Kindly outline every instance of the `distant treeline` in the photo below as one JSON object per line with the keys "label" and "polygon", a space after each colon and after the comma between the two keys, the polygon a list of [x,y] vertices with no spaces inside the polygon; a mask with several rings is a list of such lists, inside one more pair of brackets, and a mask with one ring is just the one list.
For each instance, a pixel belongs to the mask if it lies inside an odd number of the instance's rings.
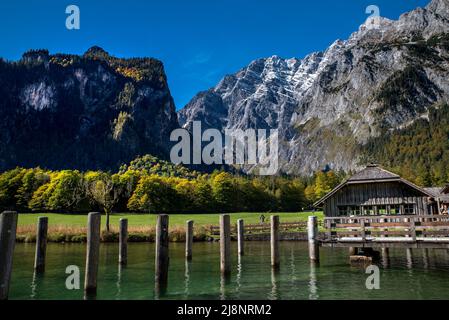
{"label": "distant treeline", "polygon": [[[31,169],[17,168],[0,174],[0,210],[10,209],[22,212],[83,212],[98,210],[108,212],[173,213],[250,212],[296,212],[309,206],[339,183],[343,176],[330,171],[326,173],[319,172],[312,178],[306,179],[287,177],[256,177],[232,175],[226,172],[218,171],[211,174],[204,174],[188,172],[187,176],[179,176],[179,172],[160,173],[160,164],[156,164],[148,169],[136,169],[132,165],[114,174],[98,171],[80,172],[76,170],[50,171],[37,168]],[[186,173],[184,168],[181,173]]]}

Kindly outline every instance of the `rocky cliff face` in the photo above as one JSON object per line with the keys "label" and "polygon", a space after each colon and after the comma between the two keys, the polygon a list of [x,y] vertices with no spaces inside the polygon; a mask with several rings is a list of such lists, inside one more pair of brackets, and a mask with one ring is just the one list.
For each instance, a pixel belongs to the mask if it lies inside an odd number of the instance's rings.
{"label": "rocky cliff face", "polygon": [[169,91],[162,63],[154,59],[119,59],[111,56],[99,47],[93,47],[82,56],[57,54],[52,56],[45,50],[32,51],[25,53],[19,62],[6,62],[0,59],[0,153],[0,170],[18,166],[34,167],[39,166],[54,169],[70,168],[87,169],[115,169],[139,155],[150,153],[157,155],[167,155],[170,132],[178,126],[174,103]]}
{"label": "rocky cliff face", "polygon": [[213,127],[222,130],[229,128],[264,128],[279,129],[280,145],[280,162],[282,170],[287,173],[310,174],[314,171],[329,166],[334,169],[352,170],[361,167],[360,158],[364,145],[371,139],[392,130],[407,127],[418,119],[426,118],[430,107],[449,101],[449,0],[434,0],[425,8],[419,8],[403,15],[396,21],[380,18],[370,19],[346,40],[336,40],[326,51],[313,53],[303,59],[285,59],[275,56],[255,61],[235,74],[227,76],[214,88],[199,94],[177,114],[181,125],[188,127],[193,120],[202,121],[204,127]]}

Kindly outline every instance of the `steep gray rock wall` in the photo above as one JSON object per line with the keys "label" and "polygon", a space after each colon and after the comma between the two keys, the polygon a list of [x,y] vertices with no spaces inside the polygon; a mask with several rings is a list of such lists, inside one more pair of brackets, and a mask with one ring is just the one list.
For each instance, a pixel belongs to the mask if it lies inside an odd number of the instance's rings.
{"label": "steep gray rock wall", "polygon": [[359,168],[360,148],[372,137],[378,136],[383,132],[406,126],[415,120],[426,116],[427,109],[438,102],[449,102],[449,0],[434,0],[425,8],[419,8],[403,15],[396,21],[381,18],[376,20],[378,28],[370,28],[371,18],[346,40],[336,40],[326,51],[313,53],[303,59],[285,59],[275,56],[255,61],[235,74],[227,76],[215,87],[194,97],[178,114],[181,125],[188,127],[191,121],[199,120],[221,130],[228,128],[265,128],[278,129],[280,136],[280,162],[284,173],[310,174],[314,171],[329,166],[335,169],[351,170]]}
{"label": "steep gray rock wall", "polygon": [[19,62],[0,61],[0,160],[0,171],[17,166],[35,167],[40,166],[52,169],[115,169],[142,154],[166,155],[168,151],[169,134],[178,124],[174,105],[167,83],[162,63],[154,59],[119,59],[109,56],[102,48],[94,47],[82,56],[68,55],[51,55],[45,50],[27,52]]}

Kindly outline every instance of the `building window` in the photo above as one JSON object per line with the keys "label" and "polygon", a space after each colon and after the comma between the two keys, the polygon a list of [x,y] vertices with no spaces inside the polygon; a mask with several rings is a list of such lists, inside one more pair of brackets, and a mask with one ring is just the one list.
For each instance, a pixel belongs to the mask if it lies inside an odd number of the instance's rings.
{"label": "building window", "polygon": [[405,204],[404,207],[404,214],[407,215],[415,215],[415,205],[413,204]]}
{"label": "building window", "polygon": [[364,217],[365,216],[370,215],[375,215],[375,211],[373,206],[366,206],[362,208],[363,212]]}
{"label": "building window", "polygon": [[359,216],[360,214],[360,207],[358,206],[351,206],[350,209],[349,215],[354,216]]}
{"label": "building window", "polygon": [[387,206],[378,206],[378,215],[387,215],[388,213]]}
{"label": "building window", "polygon": [[338,215],[341,216],[348,216],[348,207],[346,206],[339,206],[338,209]]}
{"label": "building window", "polygon": [[400,215],[400,205],[390,205],[390,210],[389,214],[392,215]]}

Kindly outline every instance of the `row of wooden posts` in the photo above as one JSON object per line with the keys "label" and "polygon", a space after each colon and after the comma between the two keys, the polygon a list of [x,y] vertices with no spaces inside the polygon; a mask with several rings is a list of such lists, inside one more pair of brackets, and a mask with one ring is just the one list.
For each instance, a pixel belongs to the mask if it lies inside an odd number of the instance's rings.
{"label": "row of wooden posts", "polygon": [[[0,220],[0,300],[6,300],[8,296],[12,269],[13,253],[15,245],[18,213],[9,211],[1,213]],[[97,280],[99,259],[100,243],[101,213],[89,213],[87,228],[87,244],[84,289],[87,295],[95,295],[97,288]],[[168,277],[169,257],[169,215],[162,214],[157,217],[155,253],[155,288],[158,292],[162,292],[166,289]],[[231,273],[231,229],[230,216],[225,214],[220,216],[220,269],[223,276],[228,277]],[[38,221],[34,269],[36,274],[45,272],[45,262],[47,241],[48,217],[39,217]],[[279,216],[271,216],[271,265],[273,269],[279,269],[280,263],[279,243],[280,239],[279,226]],[[319,258],[318,226],[316,217],[309,217],[308,224],[309,256],[311,261],[318,262]],[[128,259],[128,220],[124,218],[119,220],[119,252],[118,263],[126,266]],[[185,256],[188,261],[192,261],[193,253],[192,249],[194,232],[194,222],[190,219],[186,224],[186,243]],[[238,255],[244,255],[244,220],[238,219],[237,226]]]}

